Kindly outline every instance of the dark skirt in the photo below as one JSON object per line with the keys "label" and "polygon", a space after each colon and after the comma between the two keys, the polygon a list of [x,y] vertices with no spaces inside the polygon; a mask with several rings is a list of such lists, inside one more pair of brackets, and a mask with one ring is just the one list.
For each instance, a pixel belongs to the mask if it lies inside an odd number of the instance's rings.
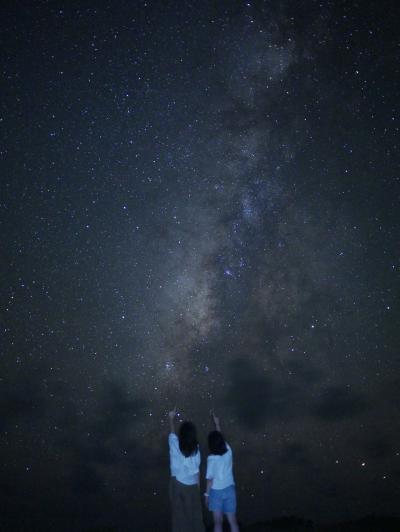
{"label": "dark skirt", "polygon": [[205,532],[203,520],[202,511],[199,488],[198,484],[192,485],[186,485],[176,480],[175,476],[170,478],[169,492],[172,512],[172,532]]}

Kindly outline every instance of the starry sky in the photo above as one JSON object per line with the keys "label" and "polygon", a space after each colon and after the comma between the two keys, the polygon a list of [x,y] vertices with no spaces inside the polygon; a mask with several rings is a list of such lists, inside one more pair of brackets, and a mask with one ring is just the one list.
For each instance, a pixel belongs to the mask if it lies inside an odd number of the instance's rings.
{"label": "starry sky", "polygon": [[399,155],[399,8],[391,1],[157,1],[20,1],[1,4],[0,198],[1,261],[0,468],[1,512],[9,530],[78,530],[111,524],[124,532],[134,521],[138,530],[166,530],[169,516],[168,496],[167,412],[176,404],[181,418],[197,423],[204,458],[211,407],[221,416],[224,433],[233,448],[239,519],[246,523],[288,513],[324,521],[398,512],[400,469],[399,414]]}

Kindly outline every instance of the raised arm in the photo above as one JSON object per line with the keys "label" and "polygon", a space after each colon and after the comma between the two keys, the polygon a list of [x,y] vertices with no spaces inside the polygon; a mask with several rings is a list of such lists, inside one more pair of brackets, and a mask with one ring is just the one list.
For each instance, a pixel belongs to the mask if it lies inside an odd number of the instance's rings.
{"label": "raised arm", "polygon": [[176,414],[176,405],[173,410],[172,410],[168,413],[170,428],[170,433],[175,433],[175,422],[174,422]]}
{"label": "raised arm", "polygon": [[220,432],[221,432],[220,420],[219,417],[216,416],[215,412],[211,410],[210,413],[211,416],[215,425],[216,430]]}

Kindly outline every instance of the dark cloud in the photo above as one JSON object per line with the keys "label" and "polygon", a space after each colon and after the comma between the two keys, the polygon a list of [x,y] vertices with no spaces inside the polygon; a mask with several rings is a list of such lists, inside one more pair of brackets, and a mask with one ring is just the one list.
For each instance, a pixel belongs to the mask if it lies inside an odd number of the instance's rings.
{"label": "dark cloud", "polygon": [[[142,419],[145,402],[141,399],[135,398],[122,387],[115,382],[103,382],[102,391],[99,395],[99,401],[89,420],[83,419],[75,412],[73,418],[76,423],[72,425],[60,435],[58,443],[72,452],[71,463],[82,464],[113,465],[130,459],[137,454],[139,446],[133,436],[135,425]],[[68,414],[64,422],[72,416]]]}
{"label": "dark cloud", "polygon": [[0,484],[0,494],[2,498],[12,497],[16,497],[19,495],[19,491],[18,487],[9,481],[8,482],[3,480]]}
{"label": "dark cloud", "polygon": [[296,442],[288,443],[282,446],[281,453],[279,458],[283,466],[298,466],[309,467],[311,463],[311,458],[304,444]]}
{"label": "dark cloud", "polygon": [[0,428],[5,428],[12,423],[19,422],[27,422],[34,423],[43,416],[48,407],[46,399],[45,391],[41,383],[36,380],[32,380],[25,378],[9,383],[2,384],[1,390],[0,413]]}
{"label": "dark cloud", "polygon": [[320,420],[331,422],[339,421],[354,417],[367,411],[372,406],[366,398],[357,393],[353,392],[349,388],[339,387],[332,387],[322,392],[321,398],[312,408],[312,414]]}
{"label": "dark cloud", "polygon": [[292,359],[287,362],[287,367],[290,372],[305,385],[310,386],[323,382],[323,378],[325,377],[326,373],[323,369],[314,364],[310,361],[306,366],[303,361]]}
{"label": "dark cloud", "polygon": [[143,422],[145,401],[130,392],[123,386],[114,381],[105,381],[99,387],[99,399],[89,418],[84,418],[77,412],[74,416],[74,423],[60,432],[57,442],[59,448],[63,449],[63,475],[68,492],[77,497],[91,497],[91,505],[96,505],[93,497],[101,497],[107,507],[111,504],[112,493],[120,490],[122,484],[127,493],[137,493],[137,477],[146,473],[149,469],[160,467],[167,472],[166,454],[145,449],[145,444],[138,436],[137,425]]}
{"label": "dark cloud", "polygon": [[97,416],[97,420],[92,428],[96,435],[106,437],[111,436],[124,437],[143,411],[145,404],[145,400],[134,397],[121,386],[114,382],[109,382],[104,384],[99,396],[99,404]]}
{"label": "dark cloud", "polygon": [[105,489],[104,481],[93,466],[83,461],[73,466],[70,478],[71,487],[74,492],[86,496],[88,493],[97,495],[103,493]]}
{"label": "dark cloud", "polygon": [[245,428],[259,429],[265,422],[280,419],[288,420],[302,413],[305,397],[304,390],[298,381],[292,381],[286,376],[282,377],[272,376],[270,372],[261,371],[253,362],[240,358],[230,364],[228,374],[230,383],[224,398],[225,405],[237,416],[239,421]]}
{"label": "dark cloud", "polygon": [[396,446],[391,444],[388,439],[383,439],[378,434],[375,438],[362,442],[362,446],[368,458],[376,460],[386,459],[390,456],[395,454]]}

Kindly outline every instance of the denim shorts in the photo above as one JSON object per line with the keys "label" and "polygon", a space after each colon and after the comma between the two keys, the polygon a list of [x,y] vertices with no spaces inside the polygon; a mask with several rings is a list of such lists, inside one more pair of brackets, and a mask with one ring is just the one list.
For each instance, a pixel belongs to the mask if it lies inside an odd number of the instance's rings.
{"label": "denim shorts", "polygon": [[224,513],[236,513],[236,494],[235,485],[231,485],[223,489],[210,489],[209,496],[208,507],[210,511],[216,511],[220,510]]}

